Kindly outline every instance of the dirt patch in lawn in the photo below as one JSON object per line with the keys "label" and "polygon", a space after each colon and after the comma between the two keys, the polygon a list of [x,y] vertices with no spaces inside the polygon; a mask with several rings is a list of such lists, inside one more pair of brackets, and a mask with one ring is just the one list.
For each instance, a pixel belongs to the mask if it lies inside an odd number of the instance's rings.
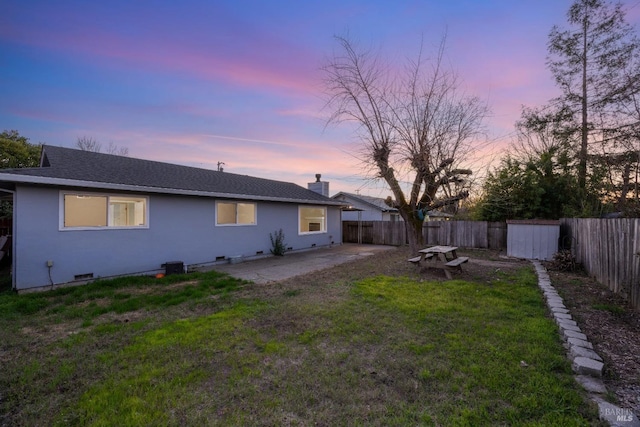
{"label": "dirt patch in lawn", "polygon": [[[45,346],[78,332],[77,322],[65,322],[65,323],[41,325],[37,326],[26,326],[21,329],[21,332],[31,340],[30,345]],[[15,357],[19,357],[17,354]]]}
{"label": "dirt patch in lawn", "polygon": [[[157,287],[153,286],[142,286],[137,288],[127,288],[125,293],[132,295],[137,295],[154,294],[158,292]],[[187,286],[193,285],[197,285],[198,281],[196,280],[190,280],[188,281],[178,282],[170,284],[163,285],[162,290],[163,288],[164,293],[169,293],[174,290],[183,288]]]}

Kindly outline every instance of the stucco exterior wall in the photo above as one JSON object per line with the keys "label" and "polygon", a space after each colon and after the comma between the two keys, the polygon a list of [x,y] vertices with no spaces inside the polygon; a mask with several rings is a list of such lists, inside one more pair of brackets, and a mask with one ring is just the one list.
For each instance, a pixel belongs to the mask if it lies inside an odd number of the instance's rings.
{"label": "stucco exterior wall", "polygon": [[[14,206],[15,235],[14,270],[14,287],[19,290],[72,282],[77,275],[92,274],[94,278],[162,271],[161,265],[169,261],[183,261],[185,265],[208,264],[238,256],[249,257],[269,255],[271,246],[269,234],[283,228],[286,246],[295,251],[341,243],[341,221],[339,207],[327,206],[327,231],[322,233],[298,234],[298,203],[257,202],[256,225],[228,226],[215,226],[216,199],[211,198],[148,194],[149,227],[140,229],[61,230],[59,225],[60,207],[60,189],[30,186],[18,186]],[[49,270],[47,261],[52,261],[53,265]]]}

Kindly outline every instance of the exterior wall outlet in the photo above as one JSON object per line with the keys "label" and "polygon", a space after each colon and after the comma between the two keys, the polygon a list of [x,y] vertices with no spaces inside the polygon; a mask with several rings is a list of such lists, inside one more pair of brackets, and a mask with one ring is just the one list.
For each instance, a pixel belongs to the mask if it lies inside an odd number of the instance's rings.
{"label": "exterior wall outlet", "polygon": [[46,263],[48,268],[53,267],[53,262],[52,260],[48,260]]}

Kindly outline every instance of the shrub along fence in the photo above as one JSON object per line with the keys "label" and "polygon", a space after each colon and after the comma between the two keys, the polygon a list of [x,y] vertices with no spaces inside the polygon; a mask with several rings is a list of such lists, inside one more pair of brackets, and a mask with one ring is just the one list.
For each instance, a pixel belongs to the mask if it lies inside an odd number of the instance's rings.
{"label": "shrub along fence", "polygon": [[[426,245],[450,245],[468,248],[505,249],[507,241],[506,237],[507,229],[506,223],[498,222],[474,221],[430,221],[423,224],[423,233]],[[408,244],[404,222],[400,221],[393,222],[387,221],[343,221],[343,243],[362,243],[399,246]]]}
{"label": "shrub along fence", "polygon": [[584,219],[566,218],[561,220],[561,244],[565,247],[570,247],[578,263],[582,264],[587,273],[608,287],[612,291],[625,296],[636,310],[640,310],[640,219]]}

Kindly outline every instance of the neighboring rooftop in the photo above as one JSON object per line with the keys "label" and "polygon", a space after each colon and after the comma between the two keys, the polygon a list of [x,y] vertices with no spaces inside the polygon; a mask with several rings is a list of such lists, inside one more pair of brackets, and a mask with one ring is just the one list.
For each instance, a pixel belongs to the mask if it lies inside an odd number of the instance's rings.
{"label": "neighboring rooftop", "polygon": [[[344,192],[340,192],[331,197],[336,200],[342,200],[346,202],[349,200],[354,200],[369,206],[382,212],[389,212],[394,213],[398,212],[398,209],[390,207],[386,204],[385,199],[381,198],[349,193]],[[451,218],[453,215],[436,210],[427,211],[427,216],[435,218]]]}
{"label": "neighboring rooftop", "polygon": [[0,181],[8,182],[109,189],[163,193],[182,194],[249,199],[281,201],[290,201],[336,205],[342,204],[296,184],[224,172],[160,162],[60,147],[43,145],[40,168],[0,169]]}
{"label": "neighboring rooftop", "polygon": [[350,198],[350,199],[357,200],[374,208],[384,212],[395,212],[399,211],[395,208],[390,207],[385,203],[385,199],[381,198],[349,193],[343,192],[338,193],[331,197],[336,200],[342,200]]}

